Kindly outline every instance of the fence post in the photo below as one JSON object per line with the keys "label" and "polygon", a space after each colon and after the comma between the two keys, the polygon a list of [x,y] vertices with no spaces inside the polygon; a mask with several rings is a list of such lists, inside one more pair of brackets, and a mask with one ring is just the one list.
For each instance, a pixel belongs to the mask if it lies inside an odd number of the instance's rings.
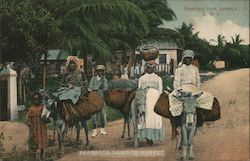
{"label": "fence post", "polygon": [[6,67],[1,71],[0,76],[1,83],[0,86],[0,90],[1,100],[0,104],[1,116],[1,120],[12,120],[16,119],[18,114],[17,103],[17,88],[16,81],[17,75],[16,71],[15,71],[8,67]]}

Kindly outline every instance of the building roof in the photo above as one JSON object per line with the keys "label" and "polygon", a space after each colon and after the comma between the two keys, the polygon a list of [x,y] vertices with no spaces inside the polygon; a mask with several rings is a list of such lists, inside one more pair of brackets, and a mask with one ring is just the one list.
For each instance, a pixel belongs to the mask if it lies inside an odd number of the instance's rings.
{"label": "building roof", "polygon": [[[47,59],[48,61],[63,60],[67,60],[67,57],[71,55],[70,53],[64,50],[48,50],[47,55]],[[40,59],[41,61],[45,61],[44,60],[45,55],[43,54]]]}
{"label": "building roof", "polygon": [[176,49],[183,50],[183,49],[179,47],[176,43],[169,41],[160,42],[158,41],[148,41],[150,42],[142,43],[139,47],[138,45],[137,49],[140,49],[144,47],[145,46],[156,46],[158,49],[163,50],[171,50]]}

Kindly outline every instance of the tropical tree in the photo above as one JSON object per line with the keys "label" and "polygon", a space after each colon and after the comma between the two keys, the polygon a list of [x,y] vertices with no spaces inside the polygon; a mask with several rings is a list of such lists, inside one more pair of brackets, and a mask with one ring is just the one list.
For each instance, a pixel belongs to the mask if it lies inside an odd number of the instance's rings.
{"label": "tropical tree", "polygon": [[[85,52],[92,53],[105,58],[110,57],[112,52],[109,42],[113,42],[119,38],[114,37],[113,41],[105,40],[104,41],[102,36],[109,37],[112,39],[113,33],[109,35],[102,34],[102,31],[108,31],[111,27],[106,30],[103,26],[107,26],[111,24],[116,24],[117,26],[121,26],[129,22],[133,24],[137,23],[137,28],[140,27],[140,30],[146,32],[147,28],[146,19],[141,10],[134,4],[126,0],[117,1],[115,0],[104,0],[100,1],[96,0],[62,0],[35,1],[29,0],[20,1],[16,0],[10,1],[1,0],[1,15],[3,15],[2,25],[4,26],[3,45],[3,54],[6,59],[19,60],[30,62],[27,58],[34,60],[38,58],[40,54],[49,49],[53,48],[74,49],[81,50]],[[125,42],[120,41],[121,44]]]}
{"label": "tropical tree", "polygon": [[187,48],[192,49],[196,47],[195,43],[196,43],[199,38],[198,37],[199,32],[193,33],[194,28],[192,24],[186,24],[184,21],[182,25],[182,26],[178,28],[176,28],[176,29],[182,37],[184,41],[184,47]]}
{"label": "tropical tree", "polygon": [[157,28],[158,26],[163,24],[163,20],[167,21],[171,21],[177,18],[174,12],[171,8],[170,9],[166,0],[129,0],[130,1],[138,6],[143,12],[146,16],[148,20],[148,24],[151,29]]}
{"label": "tropical tree", "polygon": [[238,48],[241,43],[245,41],[242,39],[241,39],[239,34],[237,34],[236,33],[235,38],[231,37],[232,41],[232,46]]}
{"label": "tropical tree", "polygon": [[225,37],[223,35],[219,34],[217,37],[218,46],[221,47],[225,45],[226,43]]}

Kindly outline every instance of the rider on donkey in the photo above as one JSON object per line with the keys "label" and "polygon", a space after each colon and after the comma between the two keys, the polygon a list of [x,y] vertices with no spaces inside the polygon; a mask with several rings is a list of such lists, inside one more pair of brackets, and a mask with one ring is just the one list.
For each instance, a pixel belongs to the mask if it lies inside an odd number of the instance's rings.
{"label": "rider on donkey", "polygon": [[174,80],[174,91],[169,94],[169,97],[170,111],[173,116],[177,116],[181,115],[183,107],[182,106],[182,101],[178,100],[176,96],[180,91],[187,92],[192,92],[192,95],[196,95],[202,92],[201,96],[196,99],[198,107],[199,108],[208,109],[206,110],[211,110],[212,108],[214,97],[210,93],[203,91],[201,91],[200,86],[201,85],[200,80],[199,69],[195,66],[191,64],[194,58],[194,52],[191,50],[185,50],[183,53],[182,60],[179,66],[176,70]]}
{"label": "rider on donkey", "polygon": [[80,87],[81,89],[80,93],[81,96],[85,95],[88,91],[87,92],[88,87],[88,84],[86,75],[84,71],[78,68],[78,58],[73,56],[69,56],[67,60],[67,64],[66,62],[68,68],[66,69],[68,70],[66,74],[63,79],[63,84],[61,85],[65,86],[69,89],[70,89],[74,87]]}
{"label": "rider on donkey", "polygon": [[[62,111],[64,111],[64,118],[67,123],[71,126],[76,123],[74,122],[75,118],[80,114],[76,111],[75,106],[78,101],[79,101],[80,97],[85,95],[89,93],[88,92],[87,88],[88,84],[86,76],[84,71],[78,68],[78,58],[74,56],[70,56],[67,60],[67,72],[63,77],[62,83],[61,84],[62,88],[59,89],[59,93],[58,96],[59,100],[64,102],[65,101],[69,103],[70,104],[64,103],[62,105]],[[89,119],[89,117],[88,117],[84,119]]]}

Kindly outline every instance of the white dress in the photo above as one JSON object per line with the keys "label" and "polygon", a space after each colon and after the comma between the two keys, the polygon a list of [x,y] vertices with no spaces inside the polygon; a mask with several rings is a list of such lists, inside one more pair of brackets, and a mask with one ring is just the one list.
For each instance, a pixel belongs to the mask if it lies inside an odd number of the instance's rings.
{"label": "white dress", "polygon": [[162,92],[162,80],[159,76],[154,73],[150,74],[147,73],[145,74],[139,78],[138,87],[139,89],[143,89],[148,88],[147,92],[146,93],[146,101],[145,120],[145,126],[143,127],[138,127],[138,129],[137,138],[141,139],[146,138],[153,141],[154,142],[158,140],[162,141],[165,137],[165,133],[164,133],[162,121],[162,117],[154,112],[154,107],[159,97]]}

